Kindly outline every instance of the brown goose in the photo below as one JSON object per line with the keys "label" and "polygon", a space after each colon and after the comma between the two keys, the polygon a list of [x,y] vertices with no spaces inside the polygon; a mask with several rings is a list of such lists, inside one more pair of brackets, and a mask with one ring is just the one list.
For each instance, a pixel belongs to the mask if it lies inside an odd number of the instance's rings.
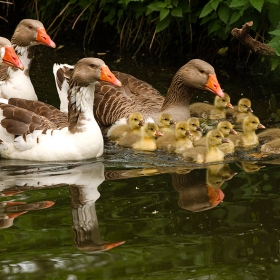
{"label": "brown goose", "polygon": [[[97,58],[84,58],[77,62],[70,78],[68,94],[69,104],[68,120],[65,124],[64,114],[61,112],[61,119],[56,119],[52,120],[51,116],[57,117],[52,106],[39,102],[38,110],[41,115],[35,114],[37,101],[24,100],[15,98],[6,101],[10,104],[0,103],[0,119],[1,123],[0,130],[0,157],[7,158],[32,160],[43,161],[66,160],[78,160],[91,158],[101,156],[103,152],[103,137],[93,114],[94,90],[95,85],[99,80],[104,80],[115,84],[121,86],[121,83],[115,77],[103,61]],[[30,107],[30,110],[24,109],[24,106]]]}
{"label": "brown goose", "polygon": [[0,65],[5,65],[15,67],[21,70],[25,69],[22,63],[15,52],[15,51],[9,40],[3,37],[0,37]]}
{"label": "brown goose", "polygon": [[[155,89],[147,83],[127,74],[118,72],[113,72],[122,83],[124,87],[117,88],[104,82],[96,87],[94,106],[94,111],[96,119],[103,131],[107,129],[118,120],[124,117],[128,117],[131,112],[139,111],[143,114],[145,119],[151,116],[157,123],[160,113],[167,113],[171,114],[175,122],[183,120],[187,120],[190,116],[189,109],[189,102],[193,92],[197,89],[208,91],[223,98],[224,94],[217,80],[214,68],[205,61],[198,59],[193,59],[179,69],[173,78],[167,94],[165,98]],[[70,69],[69,65],[62,65],[54,64],[54,71],[55,79],[61,102],[61,110],[66,110],[65,101],[65,89],[67,88],[65,76]]]}
{"label": "brown goose", "polygon": [[230,102],[230,96],[226,93],[224,93],[224,97],[220,99],[217,95],[214,100],[214,105],[206,104],[208,103],[198,102],[194,103],[190,105],[190,112],[191,116],[198,117],[215,120],[218,119],[225,119],[226,117],[226,109],[228,108],[233,109],[233,107],[231,103]]}
{"label": "brown goose", "polygon": [[25,19],[20,22],[16,28],[12,37],[11,42],[17,54],[24,66],[24,72],[18,69],[5,66],[0,66],[0,97],[9,99],[13,97],[22,98],[33,100],[37,100],[37,96],[35,93],[35,91],[30,79],[29,72],[35,49],[34,47],[37,45],[43,45],[55,48],[55,43],[51,40],[49,36],[46,32],[43,24],[39,21],[31,19]]}

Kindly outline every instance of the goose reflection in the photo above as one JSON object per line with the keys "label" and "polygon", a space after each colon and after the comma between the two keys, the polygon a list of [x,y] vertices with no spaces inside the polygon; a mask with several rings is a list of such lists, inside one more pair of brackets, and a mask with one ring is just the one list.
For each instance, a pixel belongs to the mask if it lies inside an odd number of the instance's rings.
{"label": "goose reflection", "polygon": [[[72,226],[73,231],[74,243],[79,250],[89,252],[103,251],[111,249],[124,243],[124,241],[116,242],[106,242],[101,238],[95,206],[95,202],[100,198],[100,194],[97,188],[105,179],[104,174],[104,165],[100,162],[77,165],[66,164],[48,165],[41,165],[18,170],[10,167],[10,171],[2,171],[1,195],[14,194],[22,192],[26,190],[34,190],[64,186],[69,185],[70,196],[71,200]],[[11,210],[26,210],[23,212],[18,212],[18,216],[30,210],[31,204],[19,204],[7,207]],[[12,212],[10,220],[15,217]],[[49,207],[53,205],[49,201]]]}

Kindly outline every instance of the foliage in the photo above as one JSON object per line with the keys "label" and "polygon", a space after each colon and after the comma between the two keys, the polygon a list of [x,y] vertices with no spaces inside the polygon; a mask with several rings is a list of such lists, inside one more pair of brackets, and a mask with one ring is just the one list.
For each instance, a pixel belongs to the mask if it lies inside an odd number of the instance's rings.
{"label": "foliage", "polygon": [[26,16],[40,19],[48,27],[48,31],[53,37],[62,36],[65,32],[73,30],[72,33],[83,38],[82,42],[84,47],[92,46],[92,44],[102,42],[109,47],[115,46],[117,40],[120,51],[133,51],[136,56],[140,52],[150,52],[155,55],[160,56],[167,53],[180,54],[188,53],[192,56],[205,55],[210,52],[218,55],[219,49],[230,46],[230,44],[239,44],[234,39],[231,43],[231,30],[236,27],[240,28],[245,22],[252,21],[256,39],[269,44],[276,49],[278,55],[280,55],[280,23],[279,18],[280,0],[212,0],[208,1],[188,0],[107,0],[34,0],[27,3],[19,0],[15,2],[16,7],[22,9]]}

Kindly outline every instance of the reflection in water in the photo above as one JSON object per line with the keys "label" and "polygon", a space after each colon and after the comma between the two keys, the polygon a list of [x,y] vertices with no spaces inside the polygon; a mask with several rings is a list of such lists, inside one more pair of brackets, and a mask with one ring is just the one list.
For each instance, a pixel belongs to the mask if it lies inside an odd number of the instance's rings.
{"label": "reflection in water", "polygon": [[[100,184],[104,181],[104,165],[99,161],[94,163],[86,164],[75,166],[58,166],[50,168],[44,166],[41,169],[40,175],[38,178],[39,168],[37,167],[31,168],[22,174],[15,175],[13,171],[2,173],[2,194],[13,194],[30,190],[52,188],[65,185],[69,185],[71,200],[74,242],[76,246],[79,250],[90,252],[108,250],[124,243],[124,241],[118,242],[107,242],[103,241],[100,235],[95,207],[95,202],[101,196],[97,189]],[[26,204],[22,203],[3,203],[3,213],[5,213],[5,217],[3,217],[3,227],[11,226],[14,218],[29,211],[51,207],[55,203],[50,201],[44,201],[42,202]],[[17,213],[6,214],[6,212],[22,211]]]}

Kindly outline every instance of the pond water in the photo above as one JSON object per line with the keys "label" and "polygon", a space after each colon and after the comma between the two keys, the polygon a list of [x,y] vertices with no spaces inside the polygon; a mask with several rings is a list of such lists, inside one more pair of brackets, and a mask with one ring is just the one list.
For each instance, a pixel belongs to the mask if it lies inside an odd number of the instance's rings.
{"label": "pond water", "polygon": [[[0,279],[183,279],[247,279],[280,279],[279,251],[280,231],[280,174],[279,170],[280,160],[276,158],[256,162],[247,157],[242,160],[232,160],[219,165],[200,166],[183,162],[175,156],[158,151],[154,153],[136,152],[107,143],[103,158],[77,162],[55,162],[45,163],[0,159],[1,188],[0,257]],[[54,51],[41,47],[37,52],[31,71],[32,77],[39,99],[58,106],[58,100],[52,74],[53,62],[74,63],[80,58],[94,54],[75,49],[62,48]],[[169,63],[153,63],[144,57],[139,61],[110,54],[103,58],[112,69],[127,72],[149,82],[161,91],[165,93],[173,75],[180,65]],[[235,102],[242,96],[251,98],[258,114],[265,120],[268,116],[268,101],[262,102],[263,94],[257,86],[238,77],[229,78],[217,71],[219,81]],[[193,97],[193,101],[200,100],[211,101],[213,97],[202,94]]]}

